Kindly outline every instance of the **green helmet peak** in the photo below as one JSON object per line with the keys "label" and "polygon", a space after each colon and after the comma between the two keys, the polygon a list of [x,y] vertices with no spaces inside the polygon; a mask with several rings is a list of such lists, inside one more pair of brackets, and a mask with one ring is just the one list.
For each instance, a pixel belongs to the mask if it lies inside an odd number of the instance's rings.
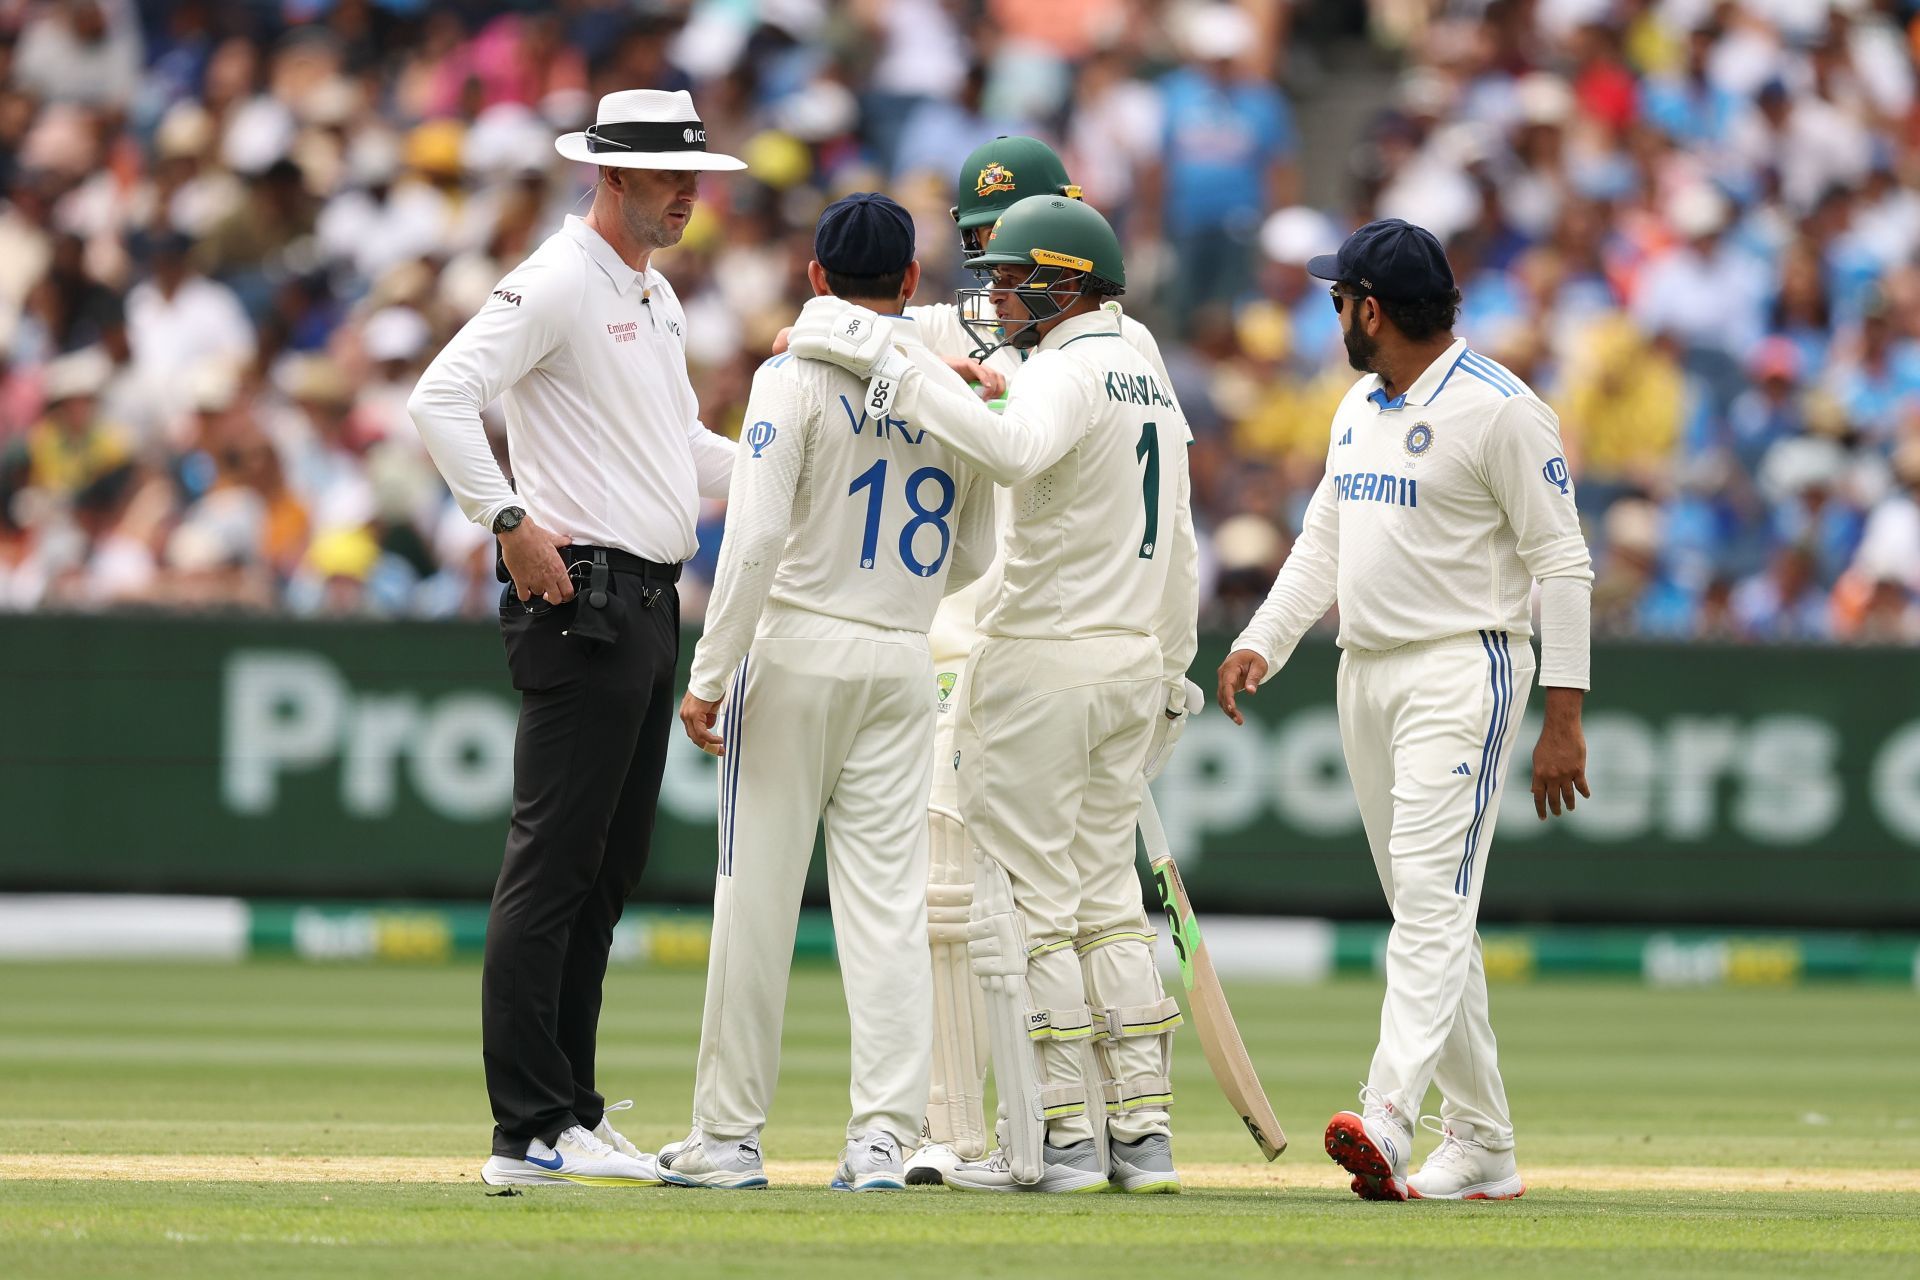
{"label": "green helmet peak", "polygon": [[[1084,296],[1112,296],[1125,292],[1125,269],[1119,239],[1103,215],[1081,201],[1054,195],[1031,195],[1016,202],[996,220],[980,252],[966,259],[965,266],[982,280],[981,287],[959,291],[961,323],[980,345],[975,359],[1003,344],[1026,351],[1040,342],[1040,326],[1058,318]],[[1015,295],[1029,318],[1022,321],[1002,318],[994,294]],[[1024,274],[1001,272],[1008,267],[1025,269]]]}
{"label": "green helmet peak", "polygon": [[990,225],[1004,211],[1022,198],[1043,194],[1081,199],[1081,190],[1070,182],[1064,163],[1053,149],[1037,138],[1019,135],[1002,135],[972,150],[962,163],[956,181],[956,203],[950,212],[962,230]]}

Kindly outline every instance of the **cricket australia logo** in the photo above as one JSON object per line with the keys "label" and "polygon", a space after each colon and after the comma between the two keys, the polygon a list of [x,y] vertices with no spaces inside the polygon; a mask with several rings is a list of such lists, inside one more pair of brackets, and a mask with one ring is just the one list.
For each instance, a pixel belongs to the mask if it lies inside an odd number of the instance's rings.
{"label": "cricket australia logo", "polygon": [[745,438],[751,449],[753,458],[760,458],[764,449],[773,443],[777,435],[777,429],[769,422],[761,421],[755,423],[747,430]]}
{"label": "cricket australia logo", "polygon": [[1014,174],[1001,163],[993,162],[979,172],[976,183],[976,196],[982,197],[999,192],[1009,192],[1015,190]]}
{"label": "cricket australia logo", "polygon": [[1416,423],[1408,430],[1404,439],[1404,449],[1409,456],[1418,457],[1430,450],[1434,439],[1434,432],[1430,424],[1423,421]]}
{"label": "cricket australia logo", "polygon": [[938,700],[943,703],[947,701],[955,686],[957,679],[957,673],[945,672],[937,675]]}

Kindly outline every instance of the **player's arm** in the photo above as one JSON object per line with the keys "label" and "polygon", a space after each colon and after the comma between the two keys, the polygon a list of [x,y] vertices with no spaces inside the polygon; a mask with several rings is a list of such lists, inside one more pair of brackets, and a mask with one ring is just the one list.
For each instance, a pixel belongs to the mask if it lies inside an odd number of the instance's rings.
{"label": "player's arm", "polygon": [[1482,440],[1481,463],[1484,480],[1516,533],[1518,554],[1529,573],[1540,585],[1541,633],[1540,681],[1545,691],[1545,722],[1535,751],[1532,787],[1539,819],[1574,809],[1577,794],[1591,797],[1584,771],[1586,752],[1581,716],[1585,692],[1590,686],[1591,556],[1580,527],[1557,420],[1551,409],[1531,396],[1507,398]]}
{"label": "player's arm", "polygon": [[[505,478],[488,442],[481,412],[563,343],[565,319],[578,304],[582,286],[560,263],[526,262],[509,275],[427,367],[409,398],[407,409],[433,461],[467,518],[489,530],[503,509],[526,506]],[[556,548],[570,541],[537,524],[538,512],[530,512],[517,528],[501,537],[502,556],[522,601],[537,593],[552,604],[570,599],[574,588]]]}
{"label": "player's arm", "polygon": [[1337,595],[1339,535],[1337,504],[1329,470],[1314,491],[1301,530],[1267,597],[1233,645],[1218,674],[1217,699],[1223,711],[1239,725],[1245,722],[1236,705],[1236,694],[1257,692],[1260,681],[1287,662],[1303,634],[1333,606]]}
{"label": "player's arm", "polygon": [[1170,555],[1167,580],[1154,626],[1163,652],[1163,676],[1169,690],[1169,708],[1185,708],[1186,673],[1198,648],[1199,554],[1191,506],[1191,476],[1184,457],[1177,468],[1176,508],[1168,551]]}
{"label": "player's arm", "polygon": [[704,750],[721,755],[723,747],[712,729],[727,680],[749,648],[772,585],[790,528],[796,489],[808,447],[810,409],[796,371],[764,364],[755,376],[746,411],[747,430],[736,448],[734,473],[716,576],[680,715],[689,737]]}
{"label": "player's arm", "polygon": [[987,572],[996,557],[998,527],[996,516],[995,487],[982,476],[970,471],[965,479],[966,487],[954,526],[954,549],[943,594],[951,595],[969,586]]}
{"label": "player's arm", "polygon": [[1040,352],[1028,361],[1002,411],[997,413],[973,396],[944,387],[915,369],[903,378],[896,402],[901,415],[923,427],[995,483],[1012,486],[1044,472],[1066,455],[1085,434],[1092,420],[1070,361],[1052,352]]}

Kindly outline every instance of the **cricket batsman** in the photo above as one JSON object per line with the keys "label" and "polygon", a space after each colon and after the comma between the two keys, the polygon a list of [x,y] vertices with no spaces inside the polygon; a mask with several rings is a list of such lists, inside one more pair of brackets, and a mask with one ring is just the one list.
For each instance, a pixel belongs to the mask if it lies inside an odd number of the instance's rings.
{"label": "cricket batsman", "polygon": [[[794,933],[816,827],[823,822],[835,934],[852,1028],[851,1118],[833,1187],[854,1192],[904,1188],[903,1153],[920,1129],[929,1073],[930,964],[925,944],[926,806],[932,763],[934,695],[926,635],[944,589],[972,581],[994,557],[993,486],[911,417],[870,405],[867,385],[834,366],[786,354],[771,359],[756,373],[740,442],[716,582],[680,716],[695,745],[723,757],[715,917],[690,1136],[659,1153],[660,1178],[676,1186],[765,1187],[759,1139],[775,1086]],[[863,192],[838,201],[821,216],[808,276],[816,292],[867,303],[890,318],[860,312],[895,358],[968,400],[968,387],[919,342],[914,324],[898,314],[919,280],[910,215],[887,197]]]}
{"label": "cricket batsman", "polygon": [[[1218,702],[1238,725],[1237,695],[1253,693],[1285,664],[1304,632],[1336,602],[1340,614],[1338,712],[1344,752],[1378,876],[1392,911],[1379,1042],[1361,1096],[1363,1111],[1336,1113],[1326,1130],[1326,1148],[1364,1199],[1512,1199],[1524,1193],[1493,1033],[1476,918],[1511,748],[1535,672],[1530,623],[1532,584],[1539,583],[1545,724],[1533,754],[1532,792],[1542,821],[1589,795],[1580,711],[1589,682],[1590,567],[1555,414],[1517,376],[1452,336],[1460,297],[1441,245],[1427,230],[1391,218],[1367,224],[1307,269],[1327,281],[1352,366],[1365,375],[1346,394],[1332,420],[1326,467],[1297,540],[1270,593],[1218,671]],[[1439,1085],[1441,1146],[1409,1177],[1412,1127],[1430,1083]]]}
{"label": "cricket batsman", "polygon": [[1159,982],[1134,861],[1134,827],[1155,726],[1186,713],[1184,671],[1196,648],[1197,554],[1189,507],[1188,427],[1159,370],[1122,335],[1122,316],[1103,302],[1125,290],[1125,271],[1117,238],[1098,212],[1064,195],[1030,195],[1006,209],[968,266],[987,277],[987,287],[962,292],[960,320],[987,352],[1005,344],[1028,354],[1001,415],[910,365],[872,337],[872,317],[836,299],[813,299],[794,328],[791,348],[887,386],[897,411],[1011,492],[1002,577],[982,616],[953,761],[961,813],[979,857],[968,931],[973,972],[981,981],[999,1092],[1007,1101],[1002,1150],[958,1165],[945,1180],[958,1189],[1053,1192],[1178,1190],[1169,1131],[1171,1037],[1181,1015]]}
{"label": "cricket batsman", "polygon": [[[951,766],[958,724],[967,702],[969,656],[977,640],[977,618],[981,603],[991,599],[1001,576],[999,560],[975,584],[946,598],[936,615],[930,638],[937,688],[934,779],[928,809],[929,846],[928,929],[933,968],[934,1055],[922,1145],[907,1159],[908,1182],[937,1184],[961,1160],[980,1160],[987,1152],[983,1098],[988,1052],[979,985],[970,970],[966,933],[973,896],[975,855],[968,844],[958,798],[958,774]],[[1059,156],[1040,139],[1012,134],[996,138],[970,152],[959,167],[952,213],[965,255],[976,255],[996,219],[1017,200],[1036,193],[1080,198]],[[984,342],[962,324],[959,308],[951,301],[908,307],[924,345],[953,364],[974,358]],[[1171,398],[1171,383],[1152,333],[1114,306],[1122,337],[1144,357]],[[1019,374],[1030,351],[1002,343],[978,360],[999,382],[987,384],[996,393]],[[1156,733],[1163,741],[1184,722],[1156,714]],[[1156,755],[1165,756],[1168,743],[1156,743]]]}

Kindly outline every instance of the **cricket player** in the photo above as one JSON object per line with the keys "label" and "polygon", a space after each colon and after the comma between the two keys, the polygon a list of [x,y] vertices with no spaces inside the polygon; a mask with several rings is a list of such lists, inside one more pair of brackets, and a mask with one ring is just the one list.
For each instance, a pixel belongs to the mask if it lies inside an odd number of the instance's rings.
{"label": "cricket player", "polygon": [[[1375,866],[1392,910],[1380,1035],[1358,1113],[1339,1112],[1327,1127],[1326,1147],[1364,1199],[1512,1199],[1525,1191],[1513,1157],[1514,1133],[1496,1057],[1476,917],[1506,772],[1536,667],[1530,641],[1530,588],[1539,582],[1546,723],[1534,751],[1532,790],[1541,820],[1589,795],[1580,709],[1589,683],[1590,570],[1555,415],[1519,378],[1452,336],[1460,296],[1440,243],[1425,230],[1392,218],[1361,226],[1334,255],[1312,258],[1308,270],[1329,281],[1351,364],[1365,374],[1344,397],[1332,421],[1325,474],[1309,505],[1302,532],[1268,596],[1217,673],[1219,703],[1238,725],[1237,694],[1253,692],[1286,662],[1303,633],[1336,602],[1341,620],[1338,710],[1344,751]],[[1442,1144],[1409,1179],[1412,1125],[1431,1082],[1440,1087]]]}
{"label": "cricket player", "polygon": [[[933,966],[934,1053],[922,1145],[906,1161],[908,1182],[938,1184],[960,1160],[979,1160],[987,1151],[983,1099],[988,1052],[980,989],[970,969],[966,933],[973,896],[975,854],[968,845],[958,799],[958,773],[950,766],[968,692],[968,658],[976,642],[978,610],[996,591],[1001,567],[998,559],[976,583],[941,602],[930,636],[938,702],[934,754],[936,764],[928,811],[929,844],[928,927]],[[1080,198],[1059,156],[1040,139],[1012,134],[996,138],[970,152],[959,167],[952,213],[965,255],[979,254],[983,238],[1000,215],[1016,201],[1034,193]],[[964,326],[955,303],[937,302],[906,309],[927,347],[954,365],[978,354],[984,342]],[[985,384],[996,396],[1021,372],[1029,351],[1001,343],[977,361],[992,376]],[[1152,333],[1114,307],[1123,338],[1145,357],[1171,399],[1171,383]],[[1156,734],[1163,740],[1179,725],[1156,713]],[[1007,523],[1006,493],[999,489],[1001,524]]]}
{"label": "cricket player", "polygon": [[962,292],[961,320],[988,351],[1004,343],[1031,354],[1015,379],[1002,416],[900,360],[870,336],[871,317],[832,298],[811,300],[793,331],[793,350],[891,385],[897,410],[1011,492],[1003,576],[982,618],[954,760],[961,812],[980,857],[968,931],[974,972],[982,981],[999,1091],[1008,1101],[1002,1151],[956,1166],[945,1181],[965,1190],[1068,1192],[1177,1190],[1168,1123],[1171,1036],[1181,1017],[1159,982],[1135,867],[1133,835],[1144,769],[1158,724],[1185,712],[1184,671],[1196,647],[1197,569],[1185,451],[1189,429],[1157,369],[1122,336],[1121,316],[1102,301],[1125,290],[1119,242],[1100,214],[1067,196],[1033,195],[1008,207],[969,266],[990,276],[990,287]]}
{"label": "cricket player", "polygon": [[[833,1187],[860,1192],[904,1187],[903,1153],[920,1129],[929,1075],[931,975],[925,940],[926,820],[936,702],[926,635],[943,591],[973,580],[993,558],[993,487],[908,415],[873,408],[866,384],[834,366],[782,354],[758,371],[747,407],[716,582],[680,716],[693,742],[723,758],[715,919],[690,1137],[660,1152],[660,1177],[678,1186],[765,1187],[758,1137],[776,1084],[782,1019],[798,911],[816,828],[824,819],[833,922],[853,1030],[852,1117]],[[901,360],[970,399],[966,385],[923,345],[901,308],[920,280],[910,215],[881,194],[855,194],[833,204],[819,221],[809,278],[816,292],[864,302],[893,318],[870,321]]]}

